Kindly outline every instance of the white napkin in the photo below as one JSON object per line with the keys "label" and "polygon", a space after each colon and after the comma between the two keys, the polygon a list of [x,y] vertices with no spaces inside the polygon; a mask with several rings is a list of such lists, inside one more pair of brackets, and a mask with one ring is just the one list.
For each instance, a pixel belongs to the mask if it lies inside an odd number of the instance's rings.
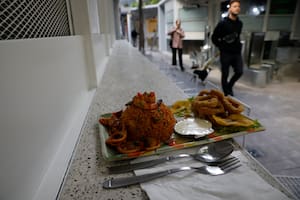
{"label": "white napkin", "polygon": [[[247,160],[243,154],[238,151],[234,151],[232,155],[236,156],[240,159],[242,166],[230,172],[230,173],[218,176],[203,175],[192,170],[172,174],[165,177],[141,184],[142,189],[145,191],[151,200],[201,200],[199,199],[208,200],[284,200],[289,199],[287,196],[269,184],[256,173],[247,166]],[[158,171],[183,166],[202,166],[203,164],[190,158],[180,159],[160,165],[154,168],[138,170],[135,171],[136,175]]]}

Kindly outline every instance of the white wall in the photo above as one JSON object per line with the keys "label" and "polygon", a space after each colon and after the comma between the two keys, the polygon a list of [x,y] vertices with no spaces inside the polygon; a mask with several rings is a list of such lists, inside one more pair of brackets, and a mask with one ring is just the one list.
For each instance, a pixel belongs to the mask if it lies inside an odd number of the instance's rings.
{"label": "white wall", "polygon": [[108,25],[107,29],[108,43],[108,47],[110,48],[110,52],[111,54],[111,49],[115,40],[115,28],[114,24],[115,20],[115,15],[113,11],[114,11],[114,0],[106,0],[106,4],[105,5],[107,6],[106,13],[106,24]]}
{"label": "white wall", "polygon": [[157,9],[158,15],[158,35],[159,41],[158,47],[159,45],[159,51],[165,51],[167,49],[166,44],[166,40],[167,36],[166,32],[166,20],[165,16],[164,5],[159,5]]}
{"label": "white wall", "polygon": [[115,41],[116,35],[116,31],[114,23],[118,20],[113,16],[118,12],[117,8],[118,2],[117,0],[111,1],[113,0],[72,0],[70,2],[72,14],[72,18],[74,30],[75,34],[80,35],[84,35],[86,40],[85,43],[86,55],[88,58],[88,65],[90,80],[90,88],[97,87],[101,79],[104,72],[106,63],[110,54],[112,46]]}
{"label": "white wall", "polygon": [[119,10],[115,10],[118,3],[118,1],[106,0],[73,0],[70,1],[74,31],[75,35],[84,35],[86,40],[85,43],[86,54],[88,62],[88,71],[90,78],[90,88],[97,87],[97,85],[100,81],[102,77],[104,71],[104,67],[110,54],[112,47],[116,37],[116,32],[114,23],[116,23],[115,14]]}
{"label": "white wall", "polygon": [[[85,49],[84,40],[82,36],[64,37],[28,40],[0,41],[0,58],[1,62],[0,75],[0,92],[1,96],[0,107],[0,125],[1,129],[0,152],[1,163],[0,168],[0,199],[16,199],[31,200],[36,194],[38,198],[48,193],[55,195],[62,179],[85,117],[95,90],[88,90],[89,84],[89,79],[86,66]],[[44,186],[53,186],[49,188]]]}
{"label": "white wall", "polygon": [[106,47],[105,42],[106,38],[105,34],[92,34],[91,37],[92,46],[93,52],[92,50],[93,55],[94,63],[96,71],[97,77],[97,81],[99,86],[101,80],[104,73],[105,68],[108,60],[108,58],[107,54],[105,50]]}
{"label": "white wall", "polygon": [[85,52],[87,60],[86,66],[87,64],[88,73],[90,77],[89,84],[89,88],[93,88],[97,87],[97,75],[95,65],[95,60],[93,52],[92,36],[90,35],[99,32],[100,27],[99,24],[99,20],[94,17],[98,15],[97,10],[92,8],[96,4],[95,0],[72,0],[71,2],[70,0],[70,4],[72,15],[72,22],[74,30],[75,35],[83,35],[85,40],[84,42],[85,48]]}
{"label": "white wall", "polygon": [[98,4],[97,0],[89,0],[88,3],[88,10],[90,26],[90,32],[93,33],[100,33],[99,19],[98,15],[99,17],[98,8]]}
{"label": "white wall", "polygon": [[19,40],[0,41],[0,149],[0,199],[19,200],[54,200],[62,182],[77,141],[80,135],[81,129],[97,86],[101,81],[106,65],[110,50],[115,40],[114,13],[112,9],[114,9],[113,3],[119,1],[103,0],[71,0],[70,4],[71,18],[75,36]]}
{"label": "white wall", "polygon": [[[95,70],[97,80],[99,85],[99,82],[102,78],[105,68],[104,66],[106,65],[108,59],[107,55],[109,55],[109,48],[106,42],[106,34],[101,33],[100,30],[100,22],[104,22],[100,19],[104,18],[105,20],[105,15],[101,15],[102,10],[100,10],[101,8],[101,2],[98,0],[89,0],[87,3],[90,27],[91,39],[90,37],[92,51],[91,51],[94,67],[95,65],[96,72]],[[104,25],[105,27],[105,24],[101,24],[101,29],[105,30]]]}

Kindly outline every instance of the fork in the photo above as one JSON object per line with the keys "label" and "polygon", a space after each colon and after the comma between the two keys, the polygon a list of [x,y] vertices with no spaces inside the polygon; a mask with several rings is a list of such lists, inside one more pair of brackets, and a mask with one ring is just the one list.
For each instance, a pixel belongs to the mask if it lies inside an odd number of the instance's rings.
{"label": "fork", "polygon": [[199,167],[194,167],[188,166],[160,171],[152,173],[149,173],[141,175],[128,177],[118,178],[112,178],[107,180],[103,182],[103,188],[108,189],[112,189],[127,186],[145,182],[171,174],[176,173],[182,171],[194,170],[199,173],[204,174],[215,176],[224,174],[229,172],[232,170],[237,168],[241,166],[239,162],[238,158],[234,157],[233,159],[227,160],[223,162],[213,166],[209,166],[207,165]]}

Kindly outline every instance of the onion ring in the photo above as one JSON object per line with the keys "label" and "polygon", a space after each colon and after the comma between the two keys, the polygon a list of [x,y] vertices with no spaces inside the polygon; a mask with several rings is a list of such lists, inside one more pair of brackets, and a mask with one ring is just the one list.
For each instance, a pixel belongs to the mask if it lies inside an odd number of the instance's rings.
{"label": "onion ring", "polygon": [[119,131],[121,132],[117,132],[111,133],[110,137],[108,137],[107,141],[106,139],[106,144],[108,144],[112,146],[116,146],[125,141],[127,137],[127,135],[126,131]]}
{"label": "onion ring", "polygon": [[205,90],[200,91],[198,95],[199,96],[203,96],[211,94],[210,93],[210,91],[209,91],[205,89]]}
{"label": "onion ring", "polygon": [[225,97],[223,100],[223,104],[225,108],[228,112],[228,113],[233,114],[238,114],[244,111],[244,109],[243,105],[238,102],[235,100],[229,97]]}
{"label": "onion ring", "polygon": [[139,141],[127,141],[125,142],[124,142],[117,146],[117,150],[121,153],[126,154],[138,152],[142,150],[143,148],[143,143]]}
{"label": "onion ring", "polygon": [[210,95],[218,97],[219,101],[220,100],[224,99],[225,96],[224,95],[221,91],[213,89],[212,89],[210,93]]}
{"label": "onion ring", "polygon": [[210,107],[199,107],[198,110],[199,108],[199,113],[200,113],[204,115],[213,115],[218,114],[226,112],[225,111],[223,104],[219,101],[217,106],[212,108]]}
{"label": "onion ring", "polygon": [[211,115],[211,118],[214,123],[219,126],[235,126],[244,127],[248,127],[254,124],[254,122],[246,117],[240,114],[230,114],[229,116],[223,117],[224,116]]}
{"label": "onion ring", "polygon": [[202,107],[216,107],[218,104],[218,99],[216,97],[208,96],[197,96],[192,103],[192,104],[196,104],[193,106],[199,107],[197,106]]}

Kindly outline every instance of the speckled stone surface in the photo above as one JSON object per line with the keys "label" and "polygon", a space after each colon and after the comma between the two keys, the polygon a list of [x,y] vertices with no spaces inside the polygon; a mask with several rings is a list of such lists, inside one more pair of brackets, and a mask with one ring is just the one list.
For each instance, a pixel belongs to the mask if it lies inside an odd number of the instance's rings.
{"label": "speckled stone surface", "polygon": [[[121,110],[124,106],[137,92],[152,91],[156,93],[157,98],[162,99],[166,104],[170,104],[179,99],[186,98],[186,94],[180,89],[164,75],[154,65],[138,52],[138,50],[132,47],[125,41],[116,41],[113,50],[106,67],[102,80],[91,105],[77,145],[67,174],[58,197],[58,199],[63,200],[75,199],[82,200],[88,199],[107,200],[148,199],[146,195],[139,186],[131,186],[123,189],[106,190],[102,188],[102,182],[112,176],[108,174],[106,167],[109,164],[102,158],[98,125],[98,120],[101,114]],[[115,175],[120,177],[131,174],[131,173]]]}

